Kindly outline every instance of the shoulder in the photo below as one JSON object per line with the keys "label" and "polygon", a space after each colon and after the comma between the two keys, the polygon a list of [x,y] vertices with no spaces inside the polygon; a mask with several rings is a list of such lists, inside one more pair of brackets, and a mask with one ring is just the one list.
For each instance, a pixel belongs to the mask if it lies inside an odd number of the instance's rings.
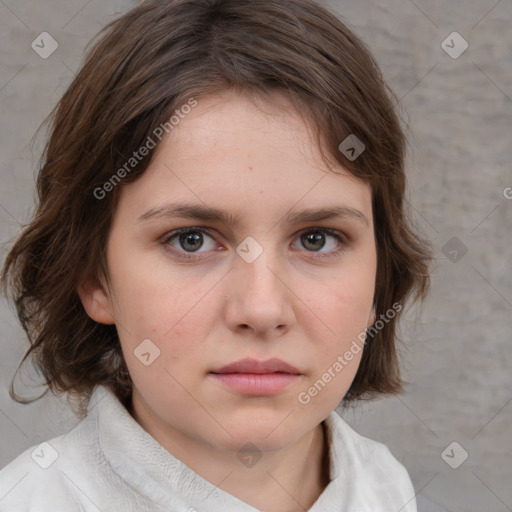
{"label": "shoulder", "polygon": [[86,498],[78,485],[84,485],[78,480],[83,476],[87,476],[88,468],[95,467],[89,463],[98,460],[99,448],[94,431],[94,417],[86,417],[69,432],[29,448],[0,470],[0,512],[47,512],[61,510],[72,510],[78,512],[88,510],[84,502]]}
{"label": "shoulder", "polygon": [[329,416],[331,428],[338,439],[333,439],[333,448],[331,452],[337,460],[332,462],[332,468],[336,474],[350,480],[353,487],[359,495],[365,496],[364,500],[371,500],[370,495],[374,498],[376,504],[384,502],[395,505],[403,512],[416,512],[415,492],[407,470],[393,455],[387,446],[382,443],[363,436],[354,430],[347,422],[335,412]]}

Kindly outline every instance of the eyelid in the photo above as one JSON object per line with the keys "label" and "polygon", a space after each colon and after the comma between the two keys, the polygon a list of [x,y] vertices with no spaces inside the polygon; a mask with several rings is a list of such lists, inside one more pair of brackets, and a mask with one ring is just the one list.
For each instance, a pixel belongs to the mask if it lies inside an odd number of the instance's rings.
{"label": "eyelid", "polygon": [[[313,226],[299,230],[294,236],[294,240],[302,235],[311,232],[319,232],[337,238],[338,242],[342,247],[324,253],[304,250],[299,252],[305,252],[314,255],[318,255],[315,259],[332,259],[345,250],[351,239],[346,233],[336,229],[319,226]],[[160,237],[159,241],[164,247],[164,249],[174,254],[178,254],[178,257],[186,260],[203,259],[207,252],[188,253],[185,251],[179,251],[169,246],[169,242],[181,234],[191,232],[201,232],[214,239],[212,232],[214,229],[200,226],[190,226],[173,230]]]}
{"label": "eyelid", "polygon": [[190,226],[192,227],[181,228],[173,230],[167,233],[160,237],[159,242],[169,251],[174,253],[178,253],[184,257],[190,259],[194,258],[194,254],[206,254],[204,253],[190,253],[179,251],[169,246],[170,241],[177,237],[181,234],[191,232],[200,232],[214,239],[213,235],[211,233],[212,229],[198,226]]}

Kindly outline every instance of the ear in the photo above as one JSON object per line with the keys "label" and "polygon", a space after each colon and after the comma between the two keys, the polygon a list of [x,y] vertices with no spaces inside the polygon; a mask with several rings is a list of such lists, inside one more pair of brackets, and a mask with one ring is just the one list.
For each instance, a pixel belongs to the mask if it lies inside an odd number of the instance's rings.
{"label": "ear", "polygon": [[367,328],[368,328],[374,323],[376,319],[376,315],[375,306],[372,306],[372,308],[369,314],[369,315],[367,323]]}
{"label": "ear", "polygon": [[107,287],[95,277],[91,277],[78,286],[77,291],[83,306],[90,318],[99,323],[106,324],[115,324],[112,305],[110,294]]}

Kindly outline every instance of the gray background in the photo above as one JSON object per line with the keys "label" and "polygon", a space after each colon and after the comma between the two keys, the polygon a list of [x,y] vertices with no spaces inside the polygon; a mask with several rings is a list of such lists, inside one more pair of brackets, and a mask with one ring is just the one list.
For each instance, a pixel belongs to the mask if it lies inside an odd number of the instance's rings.
{"label": "gray background", "polygon": [[[432,272],[432,293],[422,308],[412,308],[402,326],[405,377],[410,382],[404,395],[361,405],[343,413],[346,420],[362,434],[385,443],[408,470],[416,489],[419,511],[512,511],[512,408],[511,363],[512,261],[511,223],[512,217],[512,188],[512,0],[469,0],[463,1],[392,0],[384,2],[333,0],[324,3],[340,15],[371,47],[389,83],[400,98],[411,127],[408,165],[410,210],[418,228],[436,246],[436,262]],[[35,200],[34,180],[45,132],[29,147],[32,135],[69,84],[80,63],[87,43],[108,20],[137,3],[124,0],[69,0],[0,0],[0,107],[2,112],[0,166],[0,238],[3,243],[18,232],[20,222],[27,221]],[[0,468],[28,447],[67,431],[76,421],[63,399],[47,397],[29,406],[13,403],[8,394],[8,384],[28,344],[11,308],[1,301],[0,414]],[[46,60],[31,49],[31,42],[44,30],[58,40],[59,48]],[[464,54],[452,59],[440,45],[455,30],[470,44]],[[33,397],[44,388],[30,386],[41,381],[27,370],[16,380],[18,389]],[[441,455],[454,440],[459,444],[444,457],[454,466],[467,451],[469,457],[456,469],[450,468]],[[448,44],[460,49],[459,42],[448,39]]]}

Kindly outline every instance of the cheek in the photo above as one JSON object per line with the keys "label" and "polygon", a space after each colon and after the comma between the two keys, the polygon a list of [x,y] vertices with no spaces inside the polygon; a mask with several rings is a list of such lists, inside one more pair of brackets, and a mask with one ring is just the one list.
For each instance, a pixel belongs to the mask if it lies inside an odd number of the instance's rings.
{"label": "cheek", "polygon": [[[116,288],[117,308],[116,322],[127,365],[133,380],[143,386],[155,386],[164,385],[169,392],[179,393],[181,388],[174,378],[183,385],[192,385],[193,369],[198,370],[204,349],[204,341],[212,330],[219,317],[215,309],[215,294],[210,291],[218,279],[212,276],[202,279],[194,278],[174,272],[172,274],[159,272],[154,268],[150,271],[132,261],[118,267]],[[139,356],[149,353],[144,359],[155,360],[146,367]],[[145,339],[148,350],[139,348]],[[123,275],[131,277],[123,279]]]}
{"label": "cheek", "polygon": [[362,269],[356,268],[341,272],[319,286],[309,287],[314,292],[308,296],[307,305],[315,314],[315,325],[327,333],[326,340],[331,340],[336,345],[343,344],[350,341],[366,328],[373,301],[375,286],[375,274],[371,265]]}
{"label": "cheek", "polygon": [[[127,251],[123,251],[120,245],[119,249],[112,252],[112,265],[113,289],[115,290],[114,305],[116,320],[124,329],[124,336],[130,337],[135,342],[152,336],[165,343],[169,339],[180,335],[178,328],[182,329],[200,310],[205,313],[202,303],[219,277],[212,275],[197,276],[186,272],[182,269],[162,264],[163,258],[154,258],[150,261]],[[195,327],[201,326],[195,318]]]}
{"label": "cheek", "polygon": [[197,306],[194,308],[183,301],[167,308],[155,305],[154,309],[143,312],[132,322],[134,336],[128,337],[118,330],[124,355],[129,372],[137,388],[147,396],[154,396],[156,407],[165,396],[164,403],[171,403],[189,405],[190,397],[184,390],[195,390],[198,374],[205,371],[207,360],[204,359],[204,341],[211,329],[208,319],[200,313],[204,311]]}
{"label": "cheek", "polygon": [[350,278],[340,279],[318,289],[319,293],[311,297],[309,307],[316,313],[309,325],[309,338],[314,340],[315,366],[310,378],[301,389],[301,394],[297,397],[299,402],[309,413],[318,411],[320,415],[326,410],[333,410],[346,394],[357,372],[363,352],[365,331],[373,299],[374,287],[374,280],[366,275],[362,277],[352,274]]}

